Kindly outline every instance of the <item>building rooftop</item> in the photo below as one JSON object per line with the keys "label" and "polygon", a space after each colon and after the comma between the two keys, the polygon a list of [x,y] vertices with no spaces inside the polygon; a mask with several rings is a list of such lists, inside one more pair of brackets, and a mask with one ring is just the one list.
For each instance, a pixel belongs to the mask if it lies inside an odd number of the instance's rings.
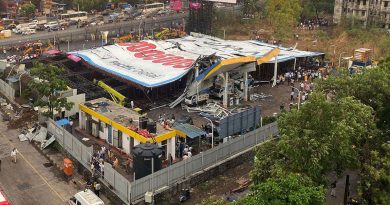
{"label": "building rooftop", "polygon": [[107,124],[111,125],[126,134],[142,142],[147,142],[145,141],[154,142],[159,142],[172,137],[176,136],[176,131],[162,127],[160,123],[156,123],[156,133],[150,133],[145,130],[139,129],[139,120],[142,115],[128,108],[121,106],[106,98],[97,98],[99,99],[90,100],[83,104],[80,104],[80,109],[85,112],[100,120]]}

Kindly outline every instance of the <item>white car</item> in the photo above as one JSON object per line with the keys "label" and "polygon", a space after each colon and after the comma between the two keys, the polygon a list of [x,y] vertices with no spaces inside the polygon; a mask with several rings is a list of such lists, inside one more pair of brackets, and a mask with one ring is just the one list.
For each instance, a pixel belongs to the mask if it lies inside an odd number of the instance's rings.
{"label": "white car", "polygon": [[53,27],[57,27],[60,25],[55,21],[51,21],[53,22],[49,22],[46,24],[44,24],[45,29],[48,29]]}
{"label": "white car", "polygon": [[28,29],[24,31],[23,30],[22,35],[29,35],[37,33],[36,32],[36,30],[34,29]]}
{"label": "white car", "polygon": [[28,28],[32,29],[36,29],[37,25],[36,23],[29,23],[28,26]]}

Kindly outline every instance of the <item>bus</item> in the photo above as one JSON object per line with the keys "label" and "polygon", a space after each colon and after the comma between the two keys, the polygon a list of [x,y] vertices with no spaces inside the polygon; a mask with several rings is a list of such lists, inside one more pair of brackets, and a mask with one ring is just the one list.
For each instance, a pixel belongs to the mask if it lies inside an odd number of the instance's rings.
{"label": "bus", "polygon": [[137,5],[137,9],[144,11],[142,12],[145,13],[151,13],[156,11],[161,10],[165,8],[164,5],[164,3],[153,3],[151,4],[143,4]]}
{"label": "bus", "polygon": [[74,12],[70,12],[65,14],[60,14],[60,20],[73,21],[86,21],[88,17],[87,16],[87,12],[83,11],[72,11]]}

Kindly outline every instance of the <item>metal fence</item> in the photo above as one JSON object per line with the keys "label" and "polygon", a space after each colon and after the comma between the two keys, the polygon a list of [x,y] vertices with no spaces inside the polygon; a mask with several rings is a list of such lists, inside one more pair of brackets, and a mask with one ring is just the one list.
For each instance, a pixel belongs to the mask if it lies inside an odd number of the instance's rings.
{"label": "metal fence", "polygon": [[212,149],[211,149],[175,164],[169,167],[137,180],[131,183],[130,192],[131,196],[130,200],[135,200],[143,197],[146,191],[154,191],[165,186],[169,186],[195,173],[213,166],[245,150],[247,150],[264,141],[270,137],[278,134],[278,128],[276,123],[271,123],[253,131],[222,144]]}
{"label": "metal fence", "polygon": [[76,159],[85,167],[89,169],[90,165],[91,157],[93,153],[93,147],[91,146],[89,147],[85,145],[79,140],[71,134],[68,132],[62,127],[57,125],[52,119],[48,119],[47,124],[48,128],[48,132],[54,136],[59,144],[70,154]]}
{"label": "metal fence", "polygon": [[[252,148],[257,145],[278,134],[278,128],[276,123],[271,123],[253,131],[247,133],[241,136],[187,159],[147,176],[132,182],[129,181],[115,170],[110,164],[105,163],[104,170],[104,182],[112,186],[114,192],[123,202],[128,203],[143,197],[146,192],[158,190],[163,187],[168,187],[185,178],[193,174],[202,170],[206,170],[214,166],[235,155]],[[73,156],[83,164],[88,170],[90,169],[89,164],[90,158],[93,151],[92,147],[87,147],[63,128],[58,126],[53,120],[49,119],[48,121],[48,132],[54,135],[59,143],[61,145]]]}
{"label": "metal fence", "polygon": [[[90,163],[93,152],[93,147],[84,145],[78,138],[74,136],[62,127],[58,125],[51,119],[47,119],[47,126],[48,132],[54,136],[59,144],[70,154],[82,164],[87,170],[91,171]],[[104,163],[104,178],[101,178],[103,182],[113,187],[113,191],[122,201],[126,202],[130,200],[129,193],[130,182],[113,168],[110,163]]]}
{"label": "metal fence", "polygon": [[0,92],[10,100],[13,101],[15,100],[15,90],[11,87],[13,86],[11,86],[4,81],[0,79]]}

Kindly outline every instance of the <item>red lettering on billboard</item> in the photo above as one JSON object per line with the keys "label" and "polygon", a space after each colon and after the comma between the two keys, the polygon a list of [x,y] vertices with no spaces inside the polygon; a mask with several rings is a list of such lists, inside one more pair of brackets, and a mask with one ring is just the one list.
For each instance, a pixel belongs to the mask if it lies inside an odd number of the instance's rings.
{"label": "red lettering on billboard", "polygon": [[127,50],[134,53],[134,57],[149,61],[167,66],[171,66],[175,68],[186,68],[190,67],[193,63],[193,59],[186,59],[182,57],[173,55],[171,54],[166,54],[166,53],[162,51],[154,50],[156,47],[156,45],[147,42],[141,41],[142,42],[134,43],[120,43],[117,45],[127,47]]}

